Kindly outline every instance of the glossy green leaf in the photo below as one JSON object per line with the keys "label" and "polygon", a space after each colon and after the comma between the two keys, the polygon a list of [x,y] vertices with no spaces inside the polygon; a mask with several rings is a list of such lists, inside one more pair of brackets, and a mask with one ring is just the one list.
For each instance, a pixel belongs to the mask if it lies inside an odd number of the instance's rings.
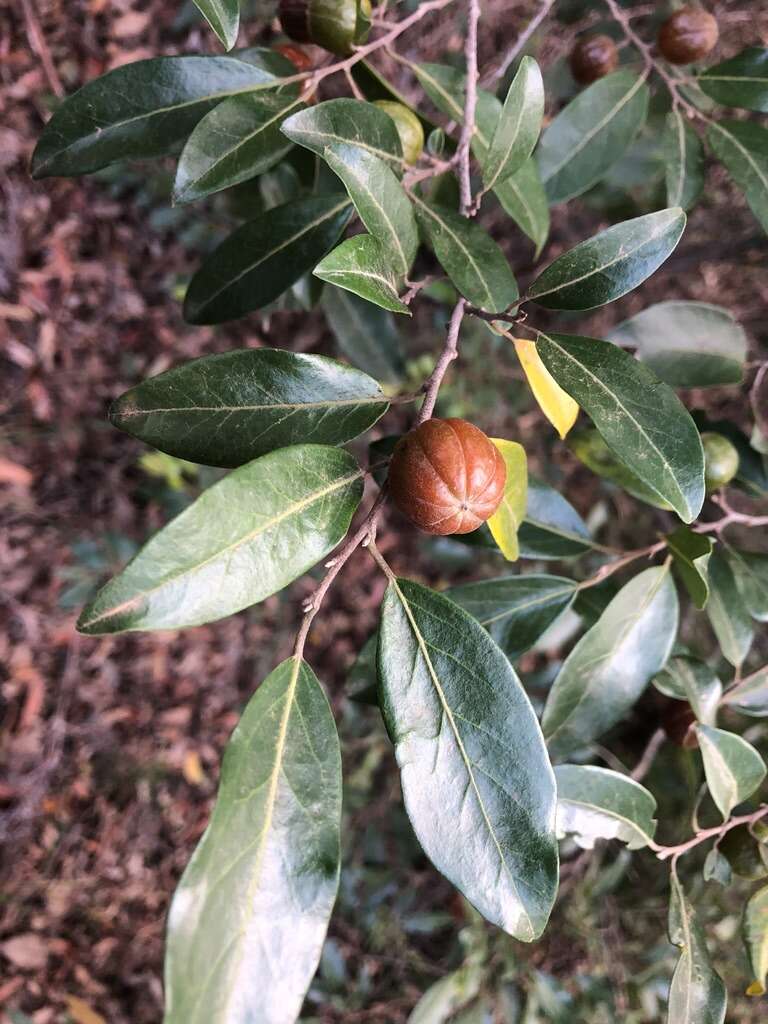
{"label": "glossy green leaf", "polygon": [[178,163],[173,193],[174,203],[186,203],[251,179],[274,165],[288,152],[292,144],[280,131],[281,122],[289,112],[302,105],[302,101],[289,94],[278,93],[236,95],[223,101],[199,121],[186,143]]}
{"label": "glossy green leaf", "polygon": [[[538,255],[549,233],[549,207],[535,159],[530,157],[512,176],[494,186],[494,193],[505,211],[534,243]],[[465,76],[456,69],[436,64],[423,64],[413,69],[428,96],[443,113],[459,121],[463,119]],[[480,165],[484,166],[489,148],[501,115],[502,106],[497,97],[481,89],[477,91],[476,130],[472,140],[472,150]]]}
{"label": "glossy green leaf", "polygon": [[707,785],[714,801],[721,813],[724,821],[729,818],[734,808],[752,795],[766,776],[766,766],[757,750],[741,737],[733,733],[699,723],[696,729],[702,755]]}
{"label": "glossy green leaf", "polygon": [[768,47],[748,47],[735,57],[705,70],[697,79],[697,83],[705,94],[719,103],[728,106],[768,113]]}
{"label": "glossy green leaf", "polygon": [[752,644],[754,633],[749,614],[737,587],[731,567],[726,559],[716,550],[710,559],[709,566],[710,595],[706,611],[724,657],[736,667],[742,664]]}
{"label": "glossy green leaf", "polygon": [[529,649],[560,615],[571,606],[577,591],[575,581],[559,576],[527,574],[476,581],[455,586],[446,591],[448,597],[467,611],[486,629],[508,657],[513,660]]}
{"label": "glossy green leaf", "polygon": [[103,587],[83,611],[76,627],[85,634],[115,633],[128,630],[175,629],[206,623],[237,612],[275,593],[323,558],[344,536],[361,497],[364,477],[353,458],[342,449],[305,444],[277,450],[238,468],[208,489],[189,507],[154,535],[122,572]]}
{"label": "glossy green leaf", "polygon": [[502,439],[492,438],[493,443],[502,455],[506,468],[506,481],[501,502],[497,509],[487,521],[487,525],[495,542],[507,561],[516,561],[519,556],[518,531],[526,513],[527,501],[527,459],[524,447],[518,443]]}
{"label": "glossy green leaf", "polygon": [[378,706],[377,691],[378,686],[377,669],[377,659],[378,631],[376,631],[368,639],[360,650],[347,675],[345,688],[350,700],[374,706]]}
{"label": "glossy green leaf", "polygon": [[391,384],[400,382],[405,375],[405,364],[402,342],[392,314],[347,291],[331,287],[324,290],[322,305],[330,328],[340,349],[352,362],[377,379]]}
{"label": "glossy green leaf", "polygon": [[538,140],[544,112],[544,87],[541,72],[537,63],[532,57],[524,56],[511,83],[491,141],[487,156],[482,169],[484,186],[489,190],[515,173],[529,158]]}
{"label": "glossy green leaf", "polygon": [[339,880],[342,787],[340,746],[332,713],[318,680],[307,664],[291,657],[276,668],[264,681],[248,704],[224,754],[219,793],[210,823],[177,888],[169,915],[165,974],[166,1010],[163,1024],[190,1024],[196,1018],[210,1024],[245,1024],[256,1018],[265,1024],[292,1024],[296,1019],[318,963]]}
{"label": "glossy green leaf", "polygon": [[728,547],[726,555],[735,579],[738,590],[749,613],[753,618],[761,622],[768,622],[768,555],[759,553],[743,551]]}
{"label": "glossy green leaf", "polygon": [[549,693],[542,719],[542,726],[552,756],[563,756],[591,742],[622,718],[639,697],[648,682],[666,663],[676,637],[678,620],[678,602],[668,565],[645,570],[623,587],[594,626],[580,639],[564,663]]}
{"label": "glossy green leaf", "polygon": [[586,310],[611,302],[632,290],[653,274],[672,252],[682,236],[686,220],[685,213],[679,208],[670,208],[620,223],[581,243],[559,257],[538,276],[528,290],[528,297],[546,308],[565,310]]}
{"label": "glossy green leaf", "polygon": [[668,1024],[724,1024],[727,998],[724,984],[711,965],[704,934],[675,874],[671,881],[671,898],[669,920],[669,936],[672,943],[680,948],[680,957],[676,966],[670,987],[667,1018]]}
{"label": "glossy green leaf", "polygon": [[495,195],[504,210],[533,242],[535,246],[535,257],[538,257],[548,237],[550,225],[549,206],[536,161],[531,157],[521,168],[494,189]]}
{"label": "glossy green leaf", "polygon": [[707,137],[714,154],[724,165],[743,193],[752,211],[764,230],[768,232],[768,129],[752,122],[721,121],[709,123]]}
{"label": "glossy green leaf", "polygon": [[241,465],[274,449],[301,443],[341,444],[366,431],[389,407],[377,382],[362,372],[325,357],[265,348],[238,350],[193,360],[143,382],[122,395],[109,410],[112,424],[169,454],[198,463],[229,467]]}
{"label": "glossy green leaf", "polygon": [[671,509],[670,503],[662,499],[619,460],[596,429],[591,427],[585,427],[571,434],[568,440],[569,446],[579,460],[593,472],[640,500],[655,507],[667,510]]}
{"label": "glossy green leaf", "polygon": [[326,147],[323,156],[327,164],[343,181],[359,215],[369,233],[377,239],[390,258],[396,274],[401,277],[407,276],[418,247],[418,234],[413,209],[406,193],[391,169],[384,161],[359,147],[343,143],[334,143]]}
{"label": "glossy green leaf", "polygon": [[683,525],[666,538],[668,549],[673,556],[673,565],[696,607],[702,609],[706,606],[709,595],[707,567],[714,545],[711,537],[693,531]]}
{"label": "glossy green leaf", "polygon": [[400,103],[412,111],[421,122],[425,136],[437,128],[435,121],[426,116],[422,110],[412,105],[407,96],[402,93],[395,84],[370,62],[365,60],[358,60],[353,66],[351,70],[353,78],[361,90],[366,100],[388,100]]}
{"label": "glossy green leaf", "polygon": [[768,974],[768,886],[764,886],[752,895],[745,906],[742,924],[742,933],[749,960],[753,981],[748,990],[748,994],[755,996],[764,995],[766,991],[766,978]]}
{"label": "glossy green leaf", "polygon": [[340,98],[310,106],[284,121],[281,130],[292,141],[322,156],[328,146],[347,143],[360,148],[388,164],[396,171],[401,171],[403,166],[401,142],[393,120],[381,109],[361,100],[346,98]]}
{"label": "glossy green leaf", "polygon": [[674,387],[708,387],[741,382],[747,350],[746,333],[726,308],[701,302],[669,301],[653,305],[613,328],[607,337],[617,345],[635,347],[637,357],[646,364],[664,381]]}
{"label": "glossy green leaf", "polygon": [[671,659],[662,671],[654,677],[653,684],[656,689],[670,697],[688,702],[698,721],[708,725],[714,725],[720,700],[723,692],[721,681],[710,666],[694,658],[686,656],[679,656]]}
{"label": "glossy green leaf", "polygon": [[521,557],[544,559],[565,559],[579,556],[592,549],[593,543],[585,523],[570,503],[556,490],[534,476],[528,475],[528,499],[525,519],[517,532]]}
{"label": "glossy green leaf", "polygon": [[410,310],[398,297],[396,277],[380,243],[371,235],[361,234],[345,240],[315,267],[314,274],[320,279],[352,292],[384,309],[411,316]]}
{"label": "glossy green leaf", "polygon": [[728,691],[722,701],[742,713],[751,717],[768,717],[768,666],[765,666],[741,681],[734,689]]}
{"label": "glossy green leaf", "polygon": [[184,301],[184,317],[190,324],[220,323],[243,316],[270,303],[314,266],[335,245],[351,214],[351,208],[346,196],[332,195],[297,200],[271,209],[257,220],[244,224],[218,246],[192,278]]}
{"label": "glossy green leaf", "polygon": [[697,202],[703,190],[705,178],[705,158],[703,146],[696,131],[676,108],[666,117],[663,141],[665,164],[666,198],[668,206],[688,210]]}
{"label": "glossy green leaf", "polygon": [[487,919],[522,941],[533,941],[545,927],[557,889],[557,847],[554,830],[555,785],[539,726],[528,699],[506,657],[480,625],[452,601],[412,581],[391,581],[384,601],[379,642],[380,705],[399,763],[406,809],[420,843],[431,860]]}
{"label": "glossy green leaf", "polygon": [[418,221],[438,259],[456,288],[471,304],[489,312],[502,312],[509,308],[518,297],[518,288],[508,262],[501,249],[485,230],[471,220],[437,204],[429,204],[414,196]]}
{"label": "glossy green leaf", "polygon": [[649,98],[649,90],[643,79],[627,69],[606,76],[582,91],[561,111],[544,132],[538,151],[538,159],[542,180],[551,203],[559,203],[581,194],[598,182],[614,163],[619,160],[645,122]]}
{"label": "glossy green leaf", "polygon": [[671,505],[683,521],[689,523],[697,517],[704,501],[704,457],[698,430],[678,397],[645,366],[609,342],[567,335],[541,335],[538,344],[539,354],[552,375],[587,413],[615,455],[661,499]]}
{"label": "glossy green leaf", "polygon": [[46,125],[32,157],[33,177],[85,174],[120,160],[156,157],[171,151],[177,142],[186,137],[201,117],[221,101],[233,96],[276,87],[280,81],[275,75],[247,61],[227,56],[175,56],[148,59],[126,64],[88,83],[64,101]]}
{"label": "glossy green leaf", "polygon": [[644,848],[654,837],[656,826],[656,800],[644,787],[630,777],[611,770],[589,765],[559,765],[555,769],[558,798],[557,809],[557,829],[559,839],[571,834],[579,847],[592,850],[595,839],[619,839],[631,849]]}
{"label": "glossy green leaf", "polygon": [[239,0],[194,0],[195,4],[218,38],[227,50],[231,50],[236,44],[239,30]]}

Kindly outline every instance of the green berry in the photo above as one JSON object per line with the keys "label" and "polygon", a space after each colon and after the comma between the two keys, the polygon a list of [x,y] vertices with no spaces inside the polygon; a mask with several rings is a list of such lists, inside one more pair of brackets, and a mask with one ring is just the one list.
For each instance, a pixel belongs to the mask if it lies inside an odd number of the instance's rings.
{"label": "green berry", "polygon": [[732,443],[727,438],[720,434],[712,432],[704,432],[701,437],[705,458],[705,483],[708,492],[714,491],[728,484],[737,473],[739,465],[739,457],[738,452]]}
{"label": "green berry", "polygon": [[414,112],[399,102],[383,100],[379,100],[374,103],[394,120],[400,139],[404,159],[407,164],[412,164],[416,162],[422,153],[424,145],[424,135],[421,122]]}

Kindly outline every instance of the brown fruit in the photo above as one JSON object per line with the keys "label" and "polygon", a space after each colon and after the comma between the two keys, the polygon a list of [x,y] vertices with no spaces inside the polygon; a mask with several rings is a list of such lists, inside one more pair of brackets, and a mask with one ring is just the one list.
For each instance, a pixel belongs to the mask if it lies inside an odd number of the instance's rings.
{"label": "brown fruit", "polygon": [[610,73],[617,68],[619,60],[618,50],[613,40],[608,35],[584,36],[576,45],[571,56],[570,64],[573,77],[582,84],[589,84]]}
{"label": "brown fruit", "polygon": [[304,72],[309,70],[313,67],[313,62],[310,56],[301,48],[292,44],[285,43],[275,47],[276,52],[280,54],[292,63],[296,68],[297,72]]}
{"label": "brown fruit", "polygon": [[659,32],[658,45],[663,56],[672,64],[685,65],[702,59],[712,51],[718,41],[719,31],[716,19],[706,11],[698,7],[686,6],[677,11],[663,23]]}
{"label": "brown fruit", "polygon": [[400,439],[394,450],[389,471],[390,492],[397,506],[413,524],[428,533],[440,535],[469,533],[475,530],[495,512],[502,500],[506,479],[506,466],[498,449],[481,430],[462,419],[430,419]]}

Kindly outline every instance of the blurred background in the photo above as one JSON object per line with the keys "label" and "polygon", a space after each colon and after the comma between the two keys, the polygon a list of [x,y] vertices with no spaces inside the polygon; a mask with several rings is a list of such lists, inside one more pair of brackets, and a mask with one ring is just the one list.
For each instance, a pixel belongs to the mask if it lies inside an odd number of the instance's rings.
{"label": "blurred background", "polygon": [[[196,265],[235,224],[291,192],[290,165],[199,205],[171,207],[171,161],[113,167],[79,180],[30,181],[27,168],[36,137],[60,98],[111,67],[160,54],[207,52],[218,49],[191,2],[160,0],[0,0],[0,872],[0,1021],[4,1024],[148,1024],[161,1020],[164,919],[172,890],[210,815],[223,747],[254,687],[290,650],[310,577],[232,619],[179,633],[82,639],[73,628],[80,606],[159,527],[219,474],[152,451],[108,425],[109,401],[141,379],[195,356],[261,344],[342,356],[407,392],[420,385],[442,343],[447,309],[433,298],[417,302],[415,319],[399,331],[389,317],[352,326],[331,309],[306,311],[299,291],[268,313],[217,328],[191,327],[181,319],[180,299]],[[302,1020],[320,1022],[404,1022],[426,988],[464,965],[440,998],[474,990],[478,996],[457,1016],[425,1015],[421,1022],[661,1022],[676,951],[666,941],[667,874],[651,855],[604,844],[586,858],[565,848],[567,882],[544,940],[528,948],[489,928],[423,858],[402,810],[396,766],[376,708],[350,698],[370,681],[370,665],[351,666],[375,626],[384,583],[363,551],[356,554],[312,627],[306,654],[330,694],[342,736],[345,766],[344,866],[338,907]],[[564,493],[608,545],[630,548],[651,542],[669,519],[590,473],[535,410],[509,343],[469,320],[437,411],[471,419],[490,434],[523,442],[533,470]],[[711,167],[705,199],[693,210],[683,241],[661,272],[625,299],[577,321],[547,314],[546,324],[596,337],[652,302],[689,298],[725,305],[748,331],[750,361],[767,358],[768,241],[721,168]],[[653,120],[609,179],[581,199],[553,210],[553,229],[538,266],[612,221],[651,210],[664,178],[657,122]],[[435,586],[513,571],[491,552],[416,536],[391,509],[380,532],[380,547],[395,568]],[[740,998],[748,977],[736,930],[745,892],[699,881],[694,895],[731,997],[729,1022],[765,1020],[765,1001]],[[566,59],[579,32],[601,21],[600,5],[563,0],[529,43],[546,73],[550,112],[575,94]],[[700,768],[690,752],[666,744],[646,781],[659,800],[664,843],[686,834]],[[595,587],[594,599],[560,622],[516,667],[539,702],[571,643],[611,594]],[[484,0],[480,66],[492,64],[539,8],[535,1]],[[768,13],[755,0],[709,3],[721,24],[721,58],[768,37]],[[444,14],[402,39],[401,51],[414,60],[461,62],[462,19]],[[606,764],[634,765],[658,723],[658,708],[650,695],[607,743]],[[746,390],[733,387],[684,394],[687,405],[750,429]],[[502,214],[491,211],[486,220],[524,286],[533,274],[533,247]],[[268,46],[280,39],[271,4],[247,3],[241,42]],[[715,641],[700,614],[684,622],[685,640],[704,657]],[[427,105],[410,75],[386,58],[376,59],[413,103]],[[379,433],[407,428],[411,411],[398,406]],[[766,636],[753,649],[751,667],[766,663]]]}

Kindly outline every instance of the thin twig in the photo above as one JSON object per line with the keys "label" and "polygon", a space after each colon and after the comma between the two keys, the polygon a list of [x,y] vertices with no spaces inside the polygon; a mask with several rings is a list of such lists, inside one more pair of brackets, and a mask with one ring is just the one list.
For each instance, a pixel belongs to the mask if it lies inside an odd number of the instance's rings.
{"label": "thin twig", "polygon": [[54,94],[61,99],[64,95],[65,91],[51,56],[46,40],[35,11],[32,0],[20,0],[25,18],[27,35],[31,49],[38,55],[50,87]]}
{"label": "thin twig", "polygon": [[432,373],[425,384],[425,399],[417,418],[416,425],[420,425],[432,416],[439,390],[448,367],[458,354],[458,338],[464,315],[466,301],[462,298],[458,301],[453,310],[449,324],[445,345]]}
{"label": "thin twig", "polygon": [[652,735],[642,755],[637,764],[631,773],[631,777],[634,781],[639,782],[643,780],[648,773],[661,747],[666,739],[666,734],[662,728],[658,728]]}
{"label": "thin twig", "polygon": [[645,557],[649,558],[666,548],[668,542],[664,539],[647,547],[630,551],[600,567],[595,575],[579,583],[576,589],[583,590],[597,585],[616,572],[640,558]]}
{"label": "thin twig", "polygon": [[463,123],[457,149],[460,191],[460,212],[465,216],[469,216],[473,204],[470,163],[470,149],[473,135],[475,131],[475,119],[477,100],[478,72],[478,59],[477,48],[478,24],[480,17],[480,0],[468,0],[468,17],[467,34],[465,43],[466,83]]}
{"label": "thin twig", "polygon": [[554,4],[555,0],[545,0],[540,9],[518,36],[515,42],[505,53],[500,63],[485,76],[483,85],[488,86],[493,84],[505,75],[508,69],[523,49],[531,37],[547,16]]}
{"label": "thin twig", "polygon": [[683,843],[672,846],[662,846],[652,841],[648,844],[660,860],[665,860],[671,857],[676,862],[679,857],[700,844],[714,837],[721,837],[730,830],[742,824],[751,825],[768,815],[768,805],[763,805],[756,811],[749,814],[733,817],[721,825],[699,831],[693,838]]}

